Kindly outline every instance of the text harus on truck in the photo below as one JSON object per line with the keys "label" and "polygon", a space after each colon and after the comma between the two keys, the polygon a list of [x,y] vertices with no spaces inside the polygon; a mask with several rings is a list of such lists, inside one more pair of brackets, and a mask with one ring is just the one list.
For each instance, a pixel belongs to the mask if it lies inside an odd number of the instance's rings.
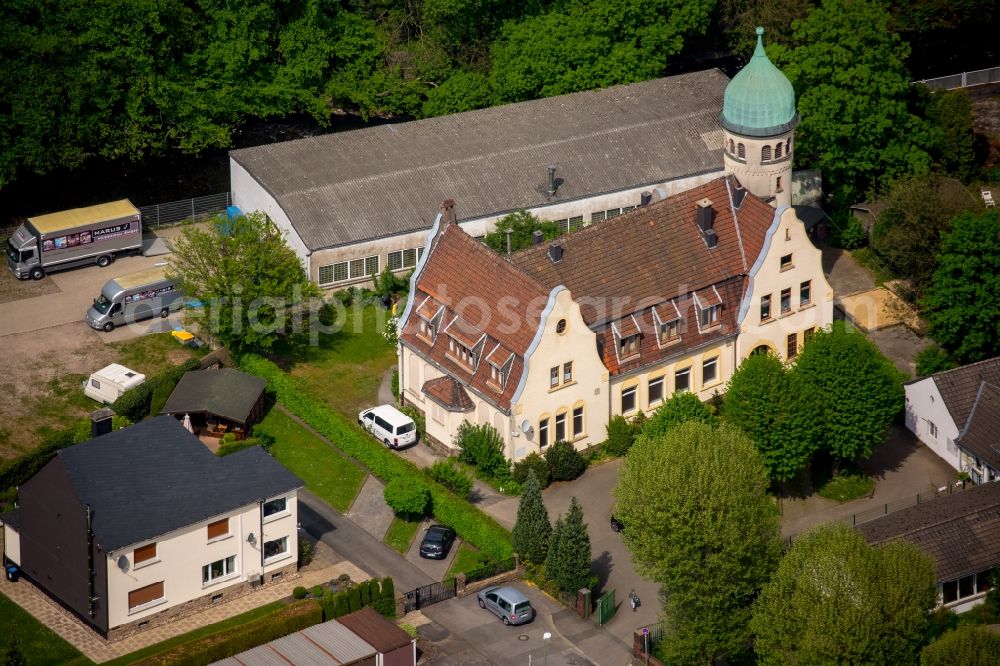
{"label": "text harus on truck", "polygon": [[117,254],[142,250],[141,216],[139,210],[127,200],[113,202],[33,217],[22,224],[8,240],[6,246],[7,262],[14,275],[20,279],[40,279],[48,272],[94,263],[102,267],[108,266]]}
{"label": "text harus on truck", "polygon": [[91,328],[111,332],[115,327],[156,316],[165,317],[172,311],[180,309],[183,304],[183,297],[175,282],[166,277],[164,268],[152,268],[109,280],[84,317]]}

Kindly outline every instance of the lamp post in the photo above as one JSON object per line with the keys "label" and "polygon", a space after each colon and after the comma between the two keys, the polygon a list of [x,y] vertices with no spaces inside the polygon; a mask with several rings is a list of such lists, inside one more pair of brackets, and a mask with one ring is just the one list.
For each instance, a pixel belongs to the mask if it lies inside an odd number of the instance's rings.
{"label": "lamp post", "polygon": [[550,632],[544,632],[542,637],[543,639],[543,666],[547,666],[547,647],[548,643],[552,636]]}

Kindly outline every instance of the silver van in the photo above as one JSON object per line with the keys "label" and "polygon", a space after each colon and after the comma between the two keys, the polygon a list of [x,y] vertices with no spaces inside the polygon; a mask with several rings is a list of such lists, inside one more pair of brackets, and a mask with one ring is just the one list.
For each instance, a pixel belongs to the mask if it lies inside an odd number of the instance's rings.
{"label": "silver van", "polygon": [[178,310],[183,304],[182,294],[174,282],[166,278],[164,268],[153,268],[109,280],[86,313],[86,321],[94,329],[109,332],[116,327],[155,316],[166,317],[172,311]]}
{"label": "silver van", "polygon": [[390,448],[394,449],[416,443],[417,431],[415,421],[391,405],[381,405],[361,411],[358,416],[358,423]]}
{"label": "silver van", "polygon": [[489,610],[499,617],[505,625],[519,625],[530,621],[533,617],[533,610],[527,597],[514,588],[506,586],[500,587],[494,586],[486,588],[478,593],[478,602],[480,607]]}

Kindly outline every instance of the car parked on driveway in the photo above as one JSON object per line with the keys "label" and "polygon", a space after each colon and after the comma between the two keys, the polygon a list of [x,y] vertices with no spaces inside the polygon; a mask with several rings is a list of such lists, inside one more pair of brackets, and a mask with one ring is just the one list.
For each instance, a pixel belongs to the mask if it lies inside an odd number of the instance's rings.
{"label": "car parked on driveway", "polygon": [[479,606],[492,612],[499,617],[505,625],[518,625],[531,621],[534,613],[528,598],[516,589],[508,586],[493,586],[480,591],[478,595]]}
{"label": "car parked on driveway", "polygon": [[420,545],[419,552],[421,557],[429,559],[444,559],[447,555],[455,539],[455,533],[452,528],[442,525],[432,525],[426,532]]}
{"label": "car parked on driveway", "polygon": [[390,405],[381,405],[376,407],[365,409],[358,414],[358,423],[387,446],[394,449],[416,443],[417,437],[417,430],[413,419]]}

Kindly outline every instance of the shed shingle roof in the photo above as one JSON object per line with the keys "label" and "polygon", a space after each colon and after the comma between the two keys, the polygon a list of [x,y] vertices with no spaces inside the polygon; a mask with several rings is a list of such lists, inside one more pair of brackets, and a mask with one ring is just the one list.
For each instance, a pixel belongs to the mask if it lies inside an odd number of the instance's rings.
{"label": "shed shingle roof", "polygon": [[964,428],[983,381],[1000,386],[1000,357],[997,357],[935,374],[933,379],[955,424],[960,430]]}
{"label": "shed shingle roof", "polygon": [[263,393],[266,385],[263,379],[229,368],[221,368],[187,372],[183,375],[170,396],[161,413],[179,415],[177,414],[207,412],[233,421],[244,422]]}
{"label": "shed shingle roof", "polygon": [[[722,140],[717,117],[729,79],[715,69],[659,79],[399,124],[385,125],[232,151],[229,155],[276,199],[310,251],[429,228],[440,201],[451,196],[462,202],[464,220],[578,198],[722,170]],[[546,165],[556,164],[561,185],[553,198],[546,195]]]}
{"label": "shed shingle roof", "polygon": [[277,496],[303,486],[299,479],[259,447],[252,447],[224,457],[217,457],[172,416],[160,416],[59,451],[51,464],[63,464],[81,504],[89,504],[93,510],[93,527],[98,543],[107,551],[138,543],[225,513],[265,497]]}
{"label": "shed shingle roof", "polygon": [[1000,470],[1000,388],[995,385],[983,382],[965,427],[956,442],[960,447],[978,457],[994,469]]}
{"label": "shed shingle roof", "polygon": [[872,545],[898,539],[908,541],[935,559],[939,581],[946,581],[992,568],[1000,564],[1000,483],[986,483],[961,492],[925,502],[858,526],[859,531]]}
{"label": "shed shingle roof", "polygon": [[412,640],[409,635],[393,623],[387,620],[369,606],[353,613],[340,617],[337,621],[344,625],[362,639],[373,646],[379,653],[386,654],[402,647],[410,646]]}

